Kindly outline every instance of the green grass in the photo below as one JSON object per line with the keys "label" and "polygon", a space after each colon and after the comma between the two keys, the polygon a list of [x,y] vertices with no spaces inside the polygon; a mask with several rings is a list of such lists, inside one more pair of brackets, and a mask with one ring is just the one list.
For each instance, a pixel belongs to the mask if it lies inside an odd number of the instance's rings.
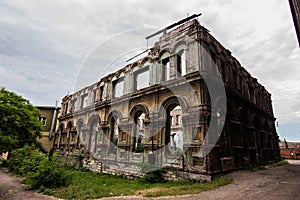
{"label": "green grass", "polygon": [[65,199],[95,199],[99,198],[115,196],[142,195],[146,197],[153,197],[173,195],[193,194],[212,189],[228,184],[231,180],[226,177],[219,177],[215,179],[211,182],[203,183],[198,183],[189,181],[179,182],[172,182],[156,183],[152,184],[148,183],[144,183],[138,180],[129,180],[121,176],[107,175],[101,174],[97,174],[90,172],[84,172],[74,171],[73,177],[69,186],[53,190],[45,189],[43,192],[46,194]]}
{"label": "green grass", "polygon": [[232,180],[227,177],[217,177],[219,178],[215,178],[213,181],[204,183],[196,183],[186,182],[185,184],[181,184],[181,186],[173,187],[168,189],[164,189],[166,188],[157,191],[151,192],[146,193],[145,197],[152,197],[169,196],[173,196],[189,194],[197,194],[201,192],[214,189],[225,185],[230,183],[231,181]]}
{"label": "green grass", "polygon": [[289,164],[287,160],[282,160],[278,162],[274,165],[279,166],[288,165]]}

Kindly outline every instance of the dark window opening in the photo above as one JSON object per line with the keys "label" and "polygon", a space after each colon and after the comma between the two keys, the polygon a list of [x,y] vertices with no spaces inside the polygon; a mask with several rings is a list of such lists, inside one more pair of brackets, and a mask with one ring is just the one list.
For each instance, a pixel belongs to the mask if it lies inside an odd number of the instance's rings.
{"label": "dark window opening", "polygon": [[162,60],[162,81],[166,81],[170,80],[170,62],[169,58],[166,58]]}
{"label": "dark window opening", "polygon": [[213,75],[216,74],[216,65],[217,67],[216,58],[216,54],[215,53],[211,51],[211,68]]}
{"label": "dark window opening", "polygon": [[41,117],[40,116],[39,121],[41,121],[43,126],[47,126],[46,125],[47,118],[45,117]]}

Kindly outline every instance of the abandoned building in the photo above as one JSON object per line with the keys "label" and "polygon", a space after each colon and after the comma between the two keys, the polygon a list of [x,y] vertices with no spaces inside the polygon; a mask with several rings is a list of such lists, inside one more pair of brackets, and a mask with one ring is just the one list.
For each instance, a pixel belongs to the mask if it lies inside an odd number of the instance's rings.
{"label": "abandoned building", "polygon": [[298,142],[287,142],[285,139],[284,141],[279,143],[281,158],[286,159],[293,159],[300,160],[300,143]]}
{"label": "abandoned building", "polygon": [[53,140],[54,136],[55,128],[57,125],[58,121],[57,119],[59,115],[60,109],[60,107],[55,106],[36,106],[36,108],[40,111],[41,115],[39,118],[39,121],[41,121],[43,126],[43,130],[41,132],[41,137],[39,138],[37,138],[37,143],[38,142],[41,149],[45,152],[49,152],[51,149],[53,145]]}
{"label": "abandoned building", "polygon": [[298,41],[299,46],[300,48],[300,0],[289,0],[290,7],[294,23],[295,28]]}
{"label": "abandoned building", "polygon": [[[102,78],[97,82],[63,98],[61,105],[61,115],[59,119],[59,125],[55,134],[54,148],[63,155],[70,154],[84,148],[91,159],[101,164],[101,170],[114,171],[122,173],[136,164],[145,163],[179,171],[207,175],[240,168],[258,163],[266,163],[280,158],[278,139],[274,123],[275,119],[273,113],[271,101],[271,94],[241,66],[237,59],[213,37],[205,27],[201,26],[195,16],[191,16],[174,24],[160,31],[161,35],[146,56]],[[225,96],[213,96],[208,84],[221,83],[213,86],[215,91],[224,86]],[[213,134],[219,130],[213,127],[223,123],[215,143],[211,143],[208,134],[209,128]]]}

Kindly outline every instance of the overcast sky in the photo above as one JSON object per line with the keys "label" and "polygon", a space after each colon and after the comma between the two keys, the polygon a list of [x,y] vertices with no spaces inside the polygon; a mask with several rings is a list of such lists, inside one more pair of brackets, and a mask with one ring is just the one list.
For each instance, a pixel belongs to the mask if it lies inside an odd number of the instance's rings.
{"label": "overcast sky", "polygon": [[[129,54],[137,52],[145,47],[146,43],[144,38],[156,30],[167,26],[189,15],[201,13],[200,21],[225,48],[229,49],[232,53],[248,71],[254,77],[272,94],[274,113],[279,123],[278,132],[280,137],[292,141],[300,140],[300,52],[289,6],[288,0],[253,0],[249,1],[233,0],[182,0],[176,1],[168,0],[162,1],[154,0],[150,1],[134,0],[121,1],[115,0],[100,1],[92,0],[46,0],[42,1],[30,0],[1,0],[0,5],[0,86],[16,92],[28,99],[35,105],[54,105],[56,100],[60,102],[63,96],[74,91],[75,86],[87,85],[98,81],[105,71],[112,71],[123,66],[118,66]],[[99,54],[103,57],[98,61],[97,70],[87,68],[90,61],[99,58]],[[93,72],[87,76],[83,76],[84,72]],[[129,52],[123,53],[124,49]]]}

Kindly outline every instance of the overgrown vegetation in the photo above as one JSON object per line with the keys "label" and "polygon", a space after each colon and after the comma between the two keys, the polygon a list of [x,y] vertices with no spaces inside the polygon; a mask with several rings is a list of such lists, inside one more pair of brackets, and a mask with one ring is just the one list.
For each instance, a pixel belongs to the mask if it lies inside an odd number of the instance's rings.
{"label": "overgrown vegetation", "polygon": [[58,161],[55,156],[50,160],[47,155],[39,151],[33,146],[24,145],[24,147],[13,151],[10,158],[7,163],[10,171],[17,175],[25,177],[24,182],[26,184],[33,189],[37,189],[45,194],[65,199],[92,199],[115,196],[140,195],[147,197],[151,197],[173,195],[192,194],[218,187],[229,183],[230,179],[226,177],[221,177],[217,178],[211,182],[205,183],[201,183],[189,181],[171,182],[162,180],[162,175],[163,171],[154,166],[147,164],[140,165],[140,168],[147,174],[142,178],[131,180],[127,179],[126,176],[111,175],[94,173],[90,171],[85,171],[83,166],[76,167],[69,164],[66,165]]}
{"label": "overgrown vegetation", "polygon": [[163,179],[163,175],[164,171],[163,169],[155,169],[157,170],[147,172],[140,180],[145,183],[161,183],[166,181]]}
{"label": "overgrown vegetation", "polygon": [[67,185],[68,181],[71,177],[71,173],[65,170],[59,166],[59,162],[54,158],[53,160],[49,160],[47,155],[43,153],[38,150],[33,146],[26,145],[22,148],[17,149],[11,152],[11,156],[7,163],[9,170],[14,174],[25,177],[23,182],[33,189],[38,189],[42,187],[47,188],[56,188]]}
{"label": "overgrown vegetation", "polygon": [[44,194],[52,195],[59,198],[68,199],[94,199],[106,197],[117,196],[140,195],[147,197],[153,197],[171,195],[196,194],[206,190],[214,189],[221,186],[228,184],[231,180],[226,177],[219,177],[215,179],[211,182],[203,183],[194,182],[190,181],[170,182],[156,183],[146,183],[137,179],[135,180],[129,180],[125,178],[127,177],[114,175],[96,174],[92,172],[87,172],[75,171],[73,177],[69,186],[53,190],[49,190]]}
{"label": "overgrown vegetation", "polygon": [[27,100],[13,92],[7,90],[3,88],[0,88],[0,154],[3,152],[9,152],[14,149],[23,147],[26,144],[30,144],[34,143],[36,138],[40,135],[40,131],[43,129],[42,124],[39,120],[40,113],[38,109],[35,107]]}
{"label": "overgrown vegetation", "polygon": [[136,165],[140,168],[141,173],[145,174],[144,176],[140,178],[140,181],[146,183],[161,183],[166,181],[163,179],[163,175],[164,171],[163,169],[155,165],[153,165],[146,163],[140,163]]}

